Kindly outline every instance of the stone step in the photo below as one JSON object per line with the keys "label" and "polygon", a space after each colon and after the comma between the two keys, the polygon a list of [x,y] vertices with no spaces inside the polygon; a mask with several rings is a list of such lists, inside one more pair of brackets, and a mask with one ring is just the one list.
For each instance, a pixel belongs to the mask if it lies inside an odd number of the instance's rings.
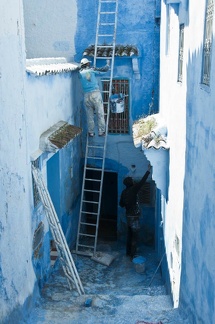
{"label": "stone step", "polygon": [[[170,297],[168,295],[164,296],[157,296],[137,295],[133,296],[117,295],[92,295],[78,296],[74,297],[69,291],[62,293],[56,293],[49,296],[49,298],[43,299],[38,306],[32,313],[28,323],[35,324],[46,323],[59,324],[57,323],[68,324],[66,323],[74,324],[117,324],[134,324],[144,322],[152,323],[153,324],[158,322],[172,324],[189,324],[179,313],[178,309],[173,309]],[[90,300],[90,302],[85,302]]]}

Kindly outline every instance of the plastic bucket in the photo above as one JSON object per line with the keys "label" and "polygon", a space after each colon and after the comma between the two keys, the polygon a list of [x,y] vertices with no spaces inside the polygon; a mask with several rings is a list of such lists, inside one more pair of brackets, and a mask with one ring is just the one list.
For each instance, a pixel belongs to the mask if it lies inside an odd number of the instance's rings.
{"label": "plastic bucket", "polygon": [[146,263],[146,259],[144,257],[140,256],[133,258],[132,262],[133,262],[135,269],[137,273],[141,273],[141,274],[145,272]]}
{"label": "plastic bucket", "polygon": [[110,99],[110,104],[111,112],[114,113],[120,113],[124,112],[124,107],[125,101],[124,103],[124,99],[120,94],[118,95],[112,95]]}

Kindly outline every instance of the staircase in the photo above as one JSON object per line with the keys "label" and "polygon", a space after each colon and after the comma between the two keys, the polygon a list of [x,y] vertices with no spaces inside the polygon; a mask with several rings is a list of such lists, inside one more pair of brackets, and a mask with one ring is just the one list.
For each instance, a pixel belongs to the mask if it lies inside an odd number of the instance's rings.
{"label": "staircase", "polygon": [[[114,324],[118,323],[123,324],[139,324],[144,323],[156,324],[160,322],[163,324],[191,324],[188,320],[180,314],[178,309],[173,308],[171,297],[167,294],[159,270],[156,274],[153,281],[149,287],[149,285],[159,263],[158,262],[154,250],[142,250],[141,252],[146,258],[147,262],[145,274],[136,273],[134,266],[128,257],[125,256],[125,247],[118,242],[112,245],[107,244],[102,246],[98,243],[98,248],[108,251],[117,251],[118,255],[114,262],[108,267],[93,261],[92,259],[84,256],[76,256],[78,260],[80,273],[83,279],[86,294],[84,298],[81,295],[78,299],[74,291],[72,297],[66,288],[65,279],[60,272],[56,273],[52,280],[44,290],[41,302],[31,316],[29,323],[33,324],[45,322],[54,324],[63,323],[80,324],[84,323],[89,324]],[[91,301],[90,308],[85,305],[85,299]],[[56,304],[55,295],[57,294],[58,301]],[[59,281],[62,285],[59,291]]]}

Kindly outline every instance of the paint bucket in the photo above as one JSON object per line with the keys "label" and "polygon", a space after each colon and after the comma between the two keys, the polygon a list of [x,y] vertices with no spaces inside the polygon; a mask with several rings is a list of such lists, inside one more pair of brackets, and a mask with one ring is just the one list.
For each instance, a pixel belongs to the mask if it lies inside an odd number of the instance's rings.
{"label": "paint bucket", "polygon": [[125,103],[123,94],[115,94],[110,97],[110,104],[111,112],[114,113],[120,113],[124,112],[124,105]]}
{"label": "paint bucket", "polygon": [[136,272],[141,274],[145,272],[146,259],[144,257],[140,256],[133,258],[132,262],[133,262]]}

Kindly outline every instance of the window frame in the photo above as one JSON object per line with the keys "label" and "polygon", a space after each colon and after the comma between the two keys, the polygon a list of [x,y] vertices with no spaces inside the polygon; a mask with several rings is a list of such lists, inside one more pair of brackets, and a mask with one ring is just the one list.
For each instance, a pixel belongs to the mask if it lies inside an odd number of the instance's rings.
{"label": "window frame", "polygon": [[[127,96],[124,99],[124,111],[120,113],[115,113],[111,112],[111,106],[110,108],[108,126],[108,134],[111,135],[128,135],[130,132],[130,82],[129,78],[116,77],[118,78],[112,78],[112,87],[116,88],[116,93],[121,93]],[[105,116],[107,116],[107,112],[109,91],[110,79],[105,78],[105,79],[100,80],[102,81],[103,97],[104,105]]]}
{"label": "window frame", "polygon": [[[33,174],[32,175],[32,182],[33,192],[33,196],[34,208],[36,208],[40,205],[41,201],[38,189],[36,183],[34,179]],[[41,157],[39,156],[38,158],[33,161],[32,160],[32,165],[37,168],[40,169],[41,163]]]}
{"label": "window frame", "polygon": [[179,45],[178,62],[178,69],[177,82],[182,83],[183,79],[183,70],[184,52],[184,30],[185,26],[183,22],[179,27]]}
{"label": "window frame", "polygon": [[201,84],[208,87],[210,86],[211,70],[212,49],[213,31],[214,8],[214,0],[207,0],[207,2],[205,14],[205,18],[204,37],[203,42],[202,63]]}

